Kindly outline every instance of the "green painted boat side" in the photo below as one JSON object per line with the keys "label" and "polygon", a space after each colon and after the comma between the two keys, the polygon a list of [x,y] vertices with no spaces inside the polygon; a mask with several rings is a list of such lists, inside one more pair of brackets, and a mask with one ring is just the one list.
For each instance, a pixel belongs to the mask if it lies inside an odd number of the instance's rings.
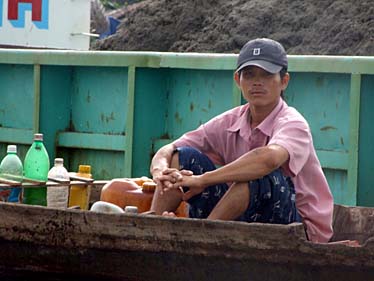
{"label": "green painted boat side", "polygon": [[[7,144],[16,143],[22,160],[32,140],[33,133],[40,132],[44,133],[46,146],[51,158],[63,157],[69,171],[77,171],[79,164],[91,164],[94,178],[107,179],[122,177],[132,177],[149,176],[150,161],[157,148],[224,111],[243,102],[237,87],[233,84],[233,72],[235,68],[237,54],[166,53],[158,52],[127,52],[0,49],[0,157],[5,156]],[[374,150],[371,141],[374,137],[374,131],[371,122],[374,113],[371,106],[374,102],[374,57],[340,56],[289,56],[290,84],[285,94],[287,102],[298,109],[310,124],[317,153],[334,196],[335,203],[353,206],[374,206],[374,191],[371,187],[374,177],[371,161]]]}

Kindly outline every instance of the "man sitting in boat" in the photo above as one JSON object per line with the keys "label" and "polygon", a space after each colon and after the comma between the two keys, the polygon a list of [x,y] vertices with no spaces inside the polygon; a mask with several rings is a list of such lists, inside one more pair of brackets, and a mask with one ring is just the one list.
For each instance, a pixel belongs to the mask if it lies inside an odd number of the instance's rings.
{"label": "man sitting in boat", "polygon": [[188,132],[173,142],[160,148],[152,159],[150,170],[157,187],[153,200],[151,210],[160,215],[172,215],[182,200],[189,202],[189,216],[193,218],[205,218],[215,220],[235,220],[249,222],[284,224],[295,222],[303,222],[309,240],[315,242],[328,242],[332,235],[333,198],[313,145],[312,135],[308,123],[296,109],[287,105],[282,96],[291,77],[287,71],[288,64],[287,55],[282,45],[271,39],[261,38],[249,41],[243,46],[238,57],[234,78],[247,103],[227,111],[215,117],[195,130]]}

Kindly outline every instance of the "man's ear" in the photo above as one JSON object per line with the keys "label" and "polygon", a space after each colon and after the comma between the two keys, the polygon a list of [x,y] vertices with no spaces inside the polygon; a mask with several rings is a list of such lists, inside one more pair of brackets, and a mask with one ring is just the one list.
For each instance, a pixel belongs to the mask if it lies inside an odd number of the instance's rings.
{"label": "man's ear", "polygon": [[237,72],[235,72],[234,75],[234,79],[238,87],[240,88],[240,74]]}
{"label": "man's ear", "polygon": [[282,79],[281,84],[282,82],[282,88],[283,92],[287,87],[290,79],[290,76],[288,72],[287,72]]}

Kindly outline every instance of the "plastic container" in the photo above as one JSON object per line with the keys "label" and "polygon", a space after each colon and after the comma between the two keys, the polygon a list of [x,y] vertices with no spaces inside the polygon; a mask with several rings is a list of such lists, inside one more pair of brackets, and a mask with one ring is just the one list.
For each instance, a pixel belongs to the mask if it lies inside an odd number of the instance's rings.
{"label": "plastic container", "polygon": [[[70,189],[69,202],[69,207],[79,206],[81,210],[88,210],[89,208],[89,200],[91,192],[91,186],[89,185],[71,185]],[[75,176],[92,179],[91,169],[91,165],[79,165],[78,171]]]}
{"label": "plastic container", "polygon": [[138,208],[135,206],[126,206],[124,211],[126,212],[124,213],[131,214],[138,214]]}
{"label": "plastic container", "polygon": [[116,205],[108,202],[98,201],[94,203],[90,209],[90,211],[102,213],[125,213],[125,211],[123,209]]}
{"label": "plastic container", "polygon": [[[7,145],[7,154],[2,160],[0,164],[0,177],[5,178],[3,179],[13,180],[21,182],[23,174],[23,165],[21,159],[17,155],[17,145]],[[20,201],[21,187],[13,187],[11,188],[1,188],[0,191],[1,201],[12,202],[18,203]]]}
{"label": "plastic container", "polygon": [[[152,180],[144,180],[139,181],[139,178],[128,179],[124,178],[125,179],[114,179],[105,185],[103,187],[101,191],[100,200],[114,204],[124,209],[128,206],[133,206],[137,207],[138,213],[149,212],[152,202],[156,185]],[[179,217],[188,217],[187,204],[183,201],[178,208],[175,213]],[[142,186],[138,185],[140,182]]]}
{"label": "plastic container", "polygon": [[[44,145],[43,140],[43,134],[38,133],[34,135],[34,141],[26,154],[24,162],[24,176],[27,178],[39,181],[48,181],[48,174],[50,167],[50,162],[48,153]],[[32,188],[23,188],[23,203],[28,204],[34,205],[38,205],[47,206],[47,189],[44,185],[44,187]]]}
{"label": "plastic container", "polygon": [[103,186],[100,196],[100,201],[108,202],[116,205],[123,209],[127,206],[137,206],[139,212],[148,211],[150,204],[148,203],[152,201],[153,194],[143,194],[141,187],[134,181],[129,179],[114,179]]}
{"label": "plastic container", "polygon": [[[55,208],[68,208],[69,192],[69,185],[53,186],[47,186],[47,206]],[[63,158],[55,158],[54,162],[54,166],[52,167],[48,173],[48,178],[52,180],[59,181],[69,181],[70,179],[69,174],[67,170],[63,164]]]}

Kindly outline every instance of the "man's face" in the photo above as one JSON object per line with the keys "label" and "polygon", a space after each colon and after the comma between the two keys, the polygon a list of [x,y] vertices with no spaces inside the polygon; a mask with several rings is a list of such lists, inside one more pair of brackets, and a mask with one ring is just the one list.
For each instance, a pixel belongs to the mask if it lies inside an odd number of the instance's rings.
{"label": "man's face", "polygon": [[249,102],[251,106],[260,107],[274,107],[278,102],[282,91],[286,89],[289,80],[289,76],[287,73],[282,80],[279,73],[274,74],[270,73],[259,67],[255,66],[249,66],[241,70],[240,73],[235,73],[235,79],[242,92],[244,99]]}

